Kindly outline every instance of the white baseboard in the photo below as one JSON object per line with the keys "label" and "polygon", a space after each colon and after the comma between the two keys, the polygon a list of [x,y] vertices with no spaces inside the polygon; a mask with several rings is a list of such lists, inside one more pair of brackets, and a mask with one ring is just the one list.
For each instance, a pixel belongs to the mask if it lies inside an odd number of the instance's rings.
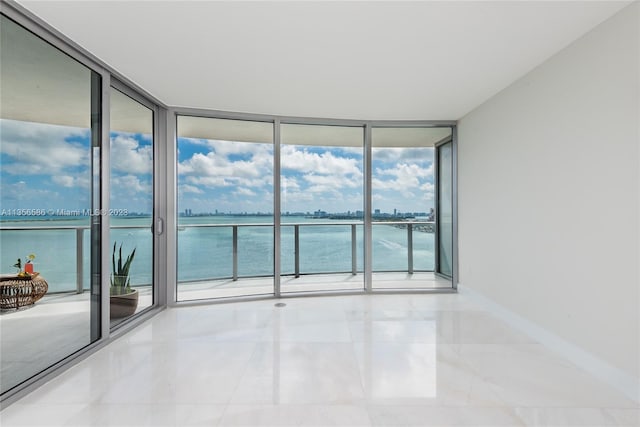
{"label": "white baseboard", "polygon": [[552,350],[571,360],[575,364],[606,383],[617,389],[636,402],[640,404],[640,380],[617,368],[579,347],[517,314],[478,292],[458,283],[458,291],[462,294],[469,296],[486,309],[496,316]]}

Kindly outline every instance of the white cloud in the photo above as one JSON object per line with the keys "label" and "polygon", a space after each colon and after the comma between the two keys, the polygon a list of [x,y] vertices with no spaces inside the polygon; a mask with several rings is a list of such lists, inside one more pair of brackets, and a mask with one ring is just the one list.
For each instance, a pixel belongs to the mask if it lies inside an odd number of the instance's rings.
{"label": "white cloud", "polygon": [[300,185],[298,183],[297,179],[294,177],[281,176],[281,184],[282,190],[283,192],[299,190],[300,189]]}
{"label": "white cloud", "polygon": [[380,147],[381,148],[373,147],[372,150],[372,156],[374,161],[381,161],[389,163],[395,163],[399,162],[410,163],[414,163],[433,162],[434,151],[433,147],[413,148],[402,148],[390,147],[386,148]]}
{"label": "white cloud", "polygon": [[[7,183],[2,180],[1,185],[0,192],[3,202],[11,202],[11,206],[25,208],[51,208],[51,202],[56,202],[60,200],[60,195],[58,192],[47,190],[41,188],[30,186],[25,181],[21,181],[14,183]],[[16,205],[13,202],[17,202],[20,204]],[[28,202],[28,204],[23,204]]]}
{"label": "white cloud", "polygon": [[52,178],[53,182],[59,185],[66,187],[72,187],[74,182],[74,180],[72,176],[64,175],[58,175],[60,176],[55,176]]}
{"label": "white cloud", "polygon": [[256,194],[255,192],[251,190],[246,188],[240,187],[235,192],[236,195],[247,196],[256,196]]}
{"label": "white cloud", "polygon": [[311,202],[316,200],[316,196],[309,192],[305,191],[286,191],[288,192],[283,192],[281,198],[282,198],[283,210],[297,210],[288,205],[295,205],[301,202]]}
{"label": "white cloud", "polygon": [[424,191],[433,193],[435,188],[433,184],[429,182],[425,182],[424,184],[420,186],[420,189]]}
{"label": "white cloud", "polygon": [[[251,143],[244,143],[217,141],[207,141],[210,146],[215,147],[216,151],[212,151],[206,154],[196,153],[190,158],[178,164],[178,172],[186,182],[195,185],[200,185],[210,187],[223,187],[235,185],[244,187],[261,188],[272,186],[273,182],[273,155],[271,145]],[[231,159],[232,156],[240,156],[240,159]]]}
{"label": "white cloud", "polygon": [[220,177],[207,177],[189,176],[184,180],[187,182],[194,185],[198,185],[208,187],[227,187],[233,185],[233,181]]}
{"label": "white cloud", "polygon": [[[389,190],[406,191],[419,188],[422,184],[420,178],[424,179],[433,176],[433,169],[432,165],[424,169],[416,164],[410,164],[402,163],[397,165],[393,168],[385,169],[376,168],[372,181],[374,190]],[[394,179],[382,179],[386,176],[394,177]]]}
{"label": "white cloud", "polygon": [[306,173],[312,173],[328,175],[347,175],[362,176],[362,172],[359,166],[361,161],[351,158],[337,157],[328,151],[320,154],[298,149],[294,146],[286,145],[282,147],[281,166],[283,170],[291,170]]}
{"label": "white cloud", "polygon": [[135,175],[124,175],[122,176],[112,176],[111,181],[112,196],[116,198],[119,196],[132,195],[138,193],[146,193],[150,195],[152,194],[152,186],[150,182],[142,181]]}
{"label": "white cloud", "polygon": [[111,143],[110,147],[111,151],[110,156],[111,166],[112,170],[134,174],[148,174],[152,173],[153,167],[153,153],[151,145],[145,145],[141,146],[137,140],[127,134],[118,134],[115,138],[111,138]]}
{"label": "white cloud", "polygon": [[[15,121],[3,119],[0,123],[1,132],[0,153],[8,156],[10,160],[3,163],[3,170],[13,175],[55,175],[68,168],[90,168],[89,130],[48,124]],[[68,141],[75,138],[81,141]]]}
{"label": "white cloud", "polygon": [[341,193],[335,188],[327,185],[313,185],[304,190],[306,191],[317,195],[325,193],[329,193],[335,198],[340,198]]}
{"label": "white cloud", "polygon": [[252,178],[260,175],[260,171],[253,162],[241,160],[237,161],[230,161],[225,157],[213,152],[206,154],[196,153],[189,159],[179,164],[179,173],[185,175],[193,175],[207,177],[221,177],[226,178],[237,177]]}
{"label": "white cloud", "polygon": [[422,199],[427,201],[431,201],[434,200],[435,196],[432,190],[431,192],[427,191],[422,194]]}
{"label": "white cloud", "polygon": [[82,188],[88,191],[90,190],[90,179],[89,174],[84,174],[79,176],[63,175],[54,175],[51,180],[56,184],[65,187],[69,188],[76,187]]}
{"label": "white cloud", "polygon": [[198,194],[202,194],[205,192],[204,191],[197,187],[192,185],[186,184],[181,184],[183,185],[179,185],[179,193],[185,194],[187,193]]}
{"label": "white cloud", "polygon": [[273,148],[273,144],[231,141],[219,140],[206,140],[206,145],[213,149],[218,154],[224,156],[242,154],[248,154],[255,158],[266,156],[272,158]]}
{"label": "white cloud", "polygon": [[327,175],[319,175],[311,173],[303,176],[303,179],[312,185],[325,187],[332,190],[338,190],[346,188],[353,188],[362,187],[363,183],[359,178],[351,179],[345,176]]}

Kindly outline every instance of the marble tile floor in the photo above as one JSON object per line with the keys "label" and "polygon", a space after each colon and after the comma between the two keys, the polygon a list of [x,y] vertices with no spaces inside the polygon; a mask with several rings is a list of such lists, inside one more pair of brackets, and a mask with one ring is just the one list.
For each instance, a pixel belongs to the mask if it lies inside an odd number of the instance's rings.
{"label": "marble tile floor", "polygon": [[[10,309],[0,311],[0,366],[1,390],[9,389],[27,378],[43,370],[72,353],[88,345],[91,341],[90,333],[91,315],[90,293],[86,292],[82,294],[68,293],[47,294],[35,304],[18,310]],[[152,293],[150,287],[140,287],[138,312],[152,305]],[[113,322],[113,326],[123,320],[118,319]]]}
{"label": "marble tile floor", "polygon": [[286,307],[275,307],[276,299],[173,308],[164,311],[1,412],[0,425],[7,426],[447,426],[640,426],[639,405],[558,355],[492,316],[464,294],[411,295],[407,294],[296,298],[282,299]]}
{"label": "marble tile floor", "polygon": [[[6,390],[55,363],[59,360],[89,344],[91,318],[90,311],[89,292],[81,294],[69,293],[50,293],[34,305],[17,310],[11,309],[0,311],[0,385],[2,390]],[[185,300],[194,300],[218,297],[268,294],[273,292],[273,278],[242,278],[238,281],[224,280],[195,282],[179,286],[179,297]],[[361,291],[363,286],[363,276],[347,274],[316,274],[302,276],[298,279],[291,276],[283,277],[282,284],[283,292],[348,290]],[[430,273],[417,272],[411,275],[404,273],[375,273],[374,283],[382,287],[400,289],[450,287],[451,283]],[[152,292],[149,286],[138,287],[139,295],[138,312],[152,305]],[[110,326],[115,326],[126,319],[113,319]]]}

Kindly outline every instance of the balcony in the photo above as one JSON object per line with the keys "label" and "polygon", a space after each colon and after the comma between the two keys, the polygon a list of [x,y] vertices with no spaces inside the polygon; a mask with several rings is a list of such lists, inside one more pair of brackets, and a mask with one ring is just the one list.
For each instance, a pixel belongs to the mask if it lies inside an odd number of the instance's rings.
{"label": "balcony", "polygon": [[[36,267],[49,282],[50,291],[32,307],[16,310],[3,310],[0,314],[0,327],[3,337],[1,376],[7,387],[17,384],[25,377],[24,370],[30,373],[45,369],[71,352],[79,350],[90,342],[89,254],[90,238],[89,225],[40,225],[36,226],[0,226],[3,248],[3,265],[11,265],[9,256],[37,244],[38,257]],[[294,295],[307,292],[364,291],[364,277],[362,265],[362,222],[282,223],[282,274],[280,281],[282,293]],[[189,233],[204,236],[215,234],[222,249],[229,248],[228,257],[229,264],[218,270],[210,269],[208,273],[179,276],[178,291],[180,299],[185,301],[253,295],[272,295],[274,291],[273,266],[273,255],[266,257],[267,261],[252,265],[241,258],[249,253],[245,249],[247,232],[257,229],[261,230],[262,239],[272,244],[273,224],[226,224],[181,225],[178,234]],[[386,242],[391,249],[404,248],[402,270],[397,264],[377,264],[379,270],[373,272],[374,290],[395,289],[442,289],[451,287],[451,282],[423,268],[434,260],[415,259],[421,248],[421,239],[433,239],[433,234],[424,231],[434,223],[422,222],[374,223],[374,233],[379,226],[396,235],[395,242]],[[153,304],[153,293],[148,272],[151,271],[149,227],[119,225],[111,228],[112,240],[121,241],[134,240],[141,255],[137,269],[132,270],[132,283],[140,292],[139,312]],[[329,268],[329,264],[313,265],[319,248],[314,248],[306,238],[321,235],[329,229],[340,230],[341,242],[337,242],[350,256]],[[47,254],[43,246],[50,242],[56,249]]]}
{"label": "balcony", "polygon": [[[261,287],[273,282],[273,223],[242,223],[220,224],[201,224],[184,224],[179,226],[178,287],[185,292],[210,287],[238,288]],[[282,283],[298,287],[297,291],[304,291],[304,284],[338,282],[362,282],[363,266],[363,225],[361,221],[335,221],[337,222],[286,223],[281,224],[281,255]],[[3,242],[2,265],[13,265],[15,253],[37,252],[36,268],[51,282],[48,295],[73,292],[81,294],[89,289],[89,225],[50,225],[26,226],[0,226],[0,234]],[[374,277],[383,281],[406,281],[406,287],[415,289],[420,278],[432,277],[433,267],[433,222],[421,221],[373,222],[374,253],[373,268]],[[138,254],[132,270],[132,284],[137,287],[150,286],[152,266],[150,226],[117,225],[111,227],[111,239],[136,248]],[[337,238],[328,242],[318,241],[329,233]],[[384,238],[376,240],[377,230],[385,229]],[[182,237],[196,235],[197,241],[188,242]],[[267,250],[256,253],[256,247]],[[376,250],[387,251],[376,256]],[[422,287],[431,287],[429,282]]]}

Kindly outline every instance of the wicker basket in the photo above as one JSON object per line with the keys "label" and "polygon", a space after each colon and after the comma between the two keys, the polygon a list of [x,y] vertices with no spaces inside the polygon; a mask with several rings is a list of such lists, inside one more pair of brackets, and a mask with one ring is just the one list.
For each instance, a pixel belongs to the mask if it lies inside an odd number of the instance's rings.
{"label": "wicker basket", "polygon": [[48,282],[42,277],[35,274],[30,277],[26,277],[10,276],[0,277],[0,309],[16,309],[33,304],[44,296],[48,290]]}

